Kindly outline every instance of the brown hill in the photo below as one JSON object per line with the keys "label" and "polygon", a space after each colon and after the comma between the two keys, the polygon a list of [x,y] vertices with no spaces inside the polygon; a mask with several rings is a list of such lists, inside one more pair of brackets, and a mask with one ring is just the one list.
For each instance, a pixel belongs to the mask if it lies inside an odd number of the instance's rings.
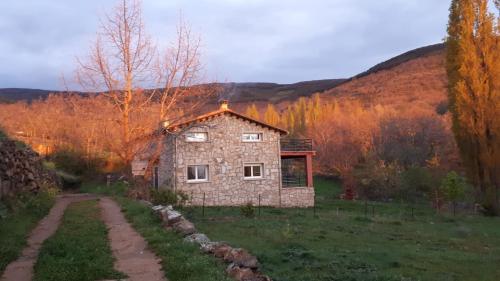
{"label": "brown hill", "polygon": [[365,72],[350,79],[336,87],[323,93],[323,96],[339,100],[358,100],[365,104],[375,105],[376,104],[391,105],[399,109],[404,109],[410,107],[420,107],[436,109],[439,104],[446,104],[447,96],[447,80],[445,68],[445,49],[443,44],[439,44],[415,50],[394,58],[378,65]]}

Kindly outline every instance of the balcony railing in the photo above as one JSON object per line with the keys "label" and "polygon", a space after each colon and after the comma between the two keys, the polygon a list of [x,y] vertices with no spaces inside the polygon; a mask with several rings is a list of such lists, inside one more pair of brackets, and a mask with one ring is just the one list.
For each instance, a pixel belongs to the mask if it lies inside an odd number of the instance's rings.
{"label": "balcony railing", "polygon": [[313,150],[312,139],[281,139],[280,143],[281,147],[281,151],[311,151]]}

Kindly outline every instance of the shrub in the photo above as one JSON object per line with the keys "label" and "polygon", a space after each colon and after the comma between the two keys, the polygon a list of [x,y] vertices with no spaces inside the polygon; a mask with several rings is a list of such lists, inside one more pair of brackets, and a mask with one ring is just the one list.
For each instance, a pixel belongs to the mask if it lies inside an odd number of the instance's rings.
{"label": "shrub", "polygon": [[102,160],[98,159],[90,160],[86,158],[83,154],[77,151],[69,150],[61,150],[57,151],[51,155],[51,160],[55,163],[55,167],[60,170],[76,175],[81,176],[83,175],[94,174],[101,170],[103,165]]}
{"label": "shrub", "polygon": [[62,182],[62,185],[63,189],[73,189],[78,188],[80,187],[82,183],[82,179],[80,177],[61,171],[56,171],[56,173],[60,178]]}
{"label": "shrub", "polygon": [[444,193],[447,199],[452,203],[453,211],[454,216],[456,212],[456,205],[457,201],[465,199],[465,197],[467,186],[466,180],[455,172],[453,171],[448,173],[442,181],[441,185],[441,189]]}
{"label": "shrub", "polygon": [[152,203],[156,205],[180,205],[180,206],[184,205],[187,200],[188,200],[188,196],[185,193],[181,192],[175,192],[170,189],[163,189],[161,190],[152,190],[150,195]]}
{"label": "shrub", "polygon": [[248,203],[240,207],[240,211],[242,215],[248,218],[254,217],[255,215],[255,211],[252,202],[248,202]]}
{"label": "shrub", "polygon": [[434,179],[428,169],[421,167],[412,167],[407,170],[401,173],[401,194],[402,198],[409,202],[414,203],[419,198],[423,197],[423,195],[430,193],[435,185],[439,185],[434,182]]}

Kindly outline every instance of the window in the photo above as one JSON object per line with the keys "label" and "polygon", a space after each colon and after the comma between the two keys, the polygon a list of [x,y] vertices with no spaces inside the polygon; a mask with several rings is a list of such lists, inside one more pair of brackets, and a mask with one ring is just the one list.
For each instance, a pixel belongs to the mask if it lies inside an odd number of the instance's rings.
{"label": "window", "polygon": [[186,141],[191,142],[206,142],[208,139],[208,133],[206,132],[191,132],[185,134],[186,140]]}
{"label": "window", "polygon": [[247,179],[259,179],[263,177],[262,175],[263,165],[264,164],[244,164],[244,178]]}
{"label": "window", "polygon": [[195,182],[208,181],[208,165],[191,165],[193,166],[188,166],[187,171],[187,178],[188,182]]}
{"label": "window", "polygon": [[263,138],[261,137],[263,136],[262,133],[244,133],[242,136],[242,140],[245,142],[258,142],[262,141]]}

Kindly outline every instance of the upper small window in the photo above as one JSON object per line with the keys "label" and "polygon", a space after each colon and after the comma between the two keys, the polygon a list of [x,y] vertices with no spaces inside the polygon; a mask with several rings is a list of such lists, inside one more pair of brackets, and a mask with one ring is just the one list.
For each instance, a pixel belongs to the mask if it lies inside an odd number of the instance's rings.
{"label": "upper small window", "polygon": [[262,141],[263,137],[263,134],[261,133],[244,133],[242,136],[242,141],[247,142],[258,142]]}
{"label": "upper small window", "polygon": [[190,132],[185,134],[186,140],[186,141],[191,142],[206,142],[208,139],[208,133],[206,132]]}

